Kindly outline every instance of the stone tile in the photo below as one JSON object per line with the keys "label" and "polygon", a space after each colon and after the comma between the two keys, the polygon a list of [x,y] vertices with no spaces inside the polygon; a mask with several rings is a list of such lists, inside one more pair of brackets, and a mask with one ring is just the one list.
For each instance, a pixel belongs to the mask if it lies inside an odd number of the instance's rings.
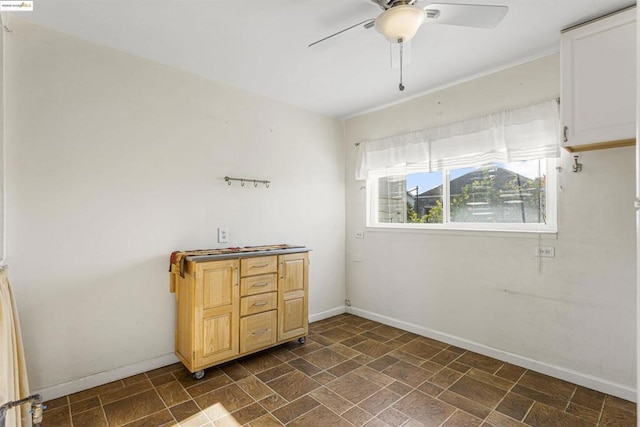
{"label": "stone tile", "polygon": [[357,351],[352,349],[351,347],[344,345],[340,343],[336,343],[327,347],[330,350],[343,356],[347,358],[352,358],[361,354],[361,353]]}
{"label": "stone tile", "polygon": [[336,427],[352,427],[349,423],[323,406],[318,406],[295,420],[288,424],[288,427],[325,427],[329,426]]}
{"label": "stone tile", "polygon": [[145,381],[147,380],[147,376],[143,373],[140,374],[132,376],[122,379],[123,384],[125,387],[136,383],[141,381]]}
{"label": "stone tile", "polygon": [[252,421],[261,417],[267,413],[263,407],[257,403],[254,403],[250,405],[236,411],[231,414],[231,415],[236,422],[241,425],[244,425]]}
{"label": "stone tile", "polygon": [[141,419],[137,420],[125,425],[125,427],[155,427],[162,426],[175,425],[174,419],[169,410],[164,409],[151,415],[145,417]]}
{"label": "stone tile", "polygon": [[150,381],[154,386],[159,386],[166,383],[176,380],[176,378],[170,372],[166,374],[161,375],[151,378]]}
{"label": "stone tile", "polygon": [[69,401],[67,396],[62,397],[44,402],[44,403],[47,407],[48,410],[50,410],[58,408],[67,405],[69,405]]}
{"label": "stone tile", "polygon": [[492,358],[486,356],[471,352],[466,352],[456,361],[458,362],[487,372],[492,374],[496,373],[503,365],[505,363]]}
{"label": "stone tile", "polygon": [[195,379],[192,373],[185,369],[171,373],[185,388],[193,387],[203,383],[211,380],[220,376],[224,376],[227,378],[218,367],[214,368],[210,368],[205,370],[205,374],[204,378],[199,380]]}
{"label": "stone tile", "polygon": [[253,399],[235,384],[232,384],[199,396],[194,399],[203,412],[213,421],[222,418],[228,414],[237,410],[253,402]]}
{"label": "stone tile", "polygon": [[382,373],[413,387],[416,387],[432,376],[431,372],[403,361],[401,361],[385,369]]}
{"label": "stone tile", "polygon": [[385,387],[393,383],[394,379],[386,375],[368,367],[364,366],[352,371],[356,374],[376,384],[381,387]]}
{"label": "stone tile", "polygon": [[305,355],[324,348],[324,346],[314,342],[309,342],[304,345],[300,345],[296,343],[290,343],[288,347],[285,347],[293,353],[301,357]]}
{"label": "stone tile", "polygon": [[441,427],[477,427],[481,425],[483,421],[480,419],[471,415],[461,411],[456,411]]}
{"label": "stone tile", "polygon": [[507,391],[513,388],[514,382],[488,373],[484,371],[474,368],[473,368],[467,372],[467,376]]}
{"label": "stone tile", "polygon": [[539,373],[532,371],[527,371],[518,382],[519,385],[553,396],[557,396],[568,399],[572,396],[576,388],[576,385]]}
{"label": "stone tile", "polygon": [[452,370],[453,369],[444,368],[428,380],[429,382],[434,384],[444,389],[448,388],[462,377],[463,375],[462,373]]}
{"label": "stone tile", "polygon": [[385,355],[367,364],[367,366],[378,371],[382,371],[400,360],[389,355]]}
{"label": "stone tile", "polygon": [[250,427],[281,427],[282,423],[275,418],[270,414],[267,414],[255,420],[250,423]]}
{"label": "stone tile", "polygon": [[259,403],[266,409],[271,412],[287,404],[288,402],[287,400],[275,393],[263,399]]}
{"label": "stone tile", "polygon": [[195,397],[212,391],[228,385],[233,382],[230,378],[225,375],[220,375],[209,379],[203,380],[198,384],[193,386],[186,389],[189,394],[193,397]]}
{"label": "stone tile", "polygon": [[436,397],[440,395],[444,390],[444,389],[434,384],[429,382],[425,382],[416,389],[432,397]]}
{"label": "stone tile", "polygon": [[433,374],[437,373],[443,369],[444,367],[441,365],[428,360],[419,365],[420,367],[433,373]]}
{"label": "stone tile", "polygon": [[505,364],[495,373],[495,375],[513,382],[517,382],[521,377],[525,373],[526,369],[518,366],[507,363],[503,363]]}
{"label": "stone tile", "polygon": [[170,365],[152,370],[145,373],[146,376],[151,379],[152,378],[169,373],[175,372],[178,371],[183,370],[185,369],[183,365],[181,365],[183,364],[178,362]]}
{"label": "stone tile", "polygon": [[342,413],[342,418],[348,421],[356,427],[360,427],[364,425],[373,418],[373,415],[356,406],[347,411],[343,415]]}
{"label": "stone tile", "polygon": [[611,406],[631,412],[636,412],[636,404],[632,402],[619,398],[614,396],[608,395],[605,400],[604,408]]}
{"label": "stone tile", "polygon": [[321,384],[325,385],[335,380],[336,378],[335,376],[325,371],[322,372],[312,377],[312,378]]}
{"label": "stone tile", "polygon": [[166,407],[158,395],[155,390],[149,390],[125,399],[121,399],[103,406],[109,426],[121,426],[159,411]]}
{"label": "stone tile", "polygon": [[320,332],[319,335],[323,336],[323,337],[327,338],[333,342],[337,342],[345,340],[352,337],[354,334],[339,327],[336,327],[331,329]]}
{"label": "stone tile", "polygon": [[471,368],[470,366],[461,363],[457,360],[455,361],[450,363],[447,367],[451,369],[455,370],[459,372],[464,373],[468,372]]}
{"label": "stone tile", "polygon": [[284,362],[287,362],[294,359],[300,357],[283,347],[279,346],[269,350],[271,354],[279,359]]}
{"label": "stone tile", "polygon": [[250,372],[254,374],[261,372],[274,367],[278,365],[283,363],[281,360],[267,352],[262,352],[254,355],[251,355],[241,359],[240,358],[238,362],[246,369]]}
{"label": "stone tile", "polygon": [[[287,363],[296,369],[309,376],[315,375],[323,371],[319,367],[309,362],[303,358],[298,358]],[[312,353],[315,354],[317,353]]]}
{"label": "stone tile", "polygon": [[435,363],[445,366],[457,359],[460,355],[449,350],[442,350],[437,354],[435,355],[429,360]]}
{"label": "stone tile", "polygon": [[303,395],[308,393],[316,388],[320,387],[320,384],[314,380],[298,371],[293,371],[267,383],[267,385],[280,395],[289,401],[295,400]]}
{"label": "stone tile", "polygon": [[[312,364],[325,370],[345,361],[347,358],[327,348],[325,348],[304,356],[304,359]],[[290,362],[291,365],[294,362]]]}
{"label": "stone tile", "polygon": [[[452,347],[447,344],[437,340],[428,337],[422,336],[417,336],[416,340],[437,348],[444,349]],[[460,350],[464,352],[464,350],[460,349]]]}
{"label": "stone tile", "polygon": [[439,426],[457,410],[454,407],[418,391],[413,391],[392,406],[393,408],[415,420],[419,420],[429,426]]}
{"label": "stone tile", "polygon": [[600,416],[600,411],[595,411],[582,406],[572,402],[568,406],[566,409],[567,413],[577,416],[591,422],[595,424],[598,423]]}
{"label": "stone tile", "polygon": [[352,337],[345,340],[341,341],[341,344],[346,345],[344,346],[352,347],[367,340],[367,338],[361,335],[357,335]]}
{"label": "stone tile", "polygon": [[496,409],[496,410],[517,420],[522,420],[532,406],[534,402],[533,400],[514,393],[508,393],[505,397],[499,404]]}
{"label": "stone tile", "polygon": [[404,332],[404,334],[394,338],[395,340],[406,343],[411,341],[419,337],[419,335],[409,332]]}
{"label": "stone tile", "polygon": [[362,365],[366,365],[371,362],[375,360],[375,358],[361,353],[357,356],[350,359]]}
{"label": "stone tile", "polygon": [[485,423],[481,427],[527,427],[524,423],[515,420],[501,413],[497,412],[492,412],[487,418]]}
{"label": "stone tile", "polygon": [[386,387],[388,389],[401,396],[403,396],[407,394],[412,391],[412,387],[408,386],[403,383],[398,381],[394,381],[393,383]]}
{"label": "stone tile", "polygon": [[233,380],[236,381],[249,376],[252,374],[240,364],[236,362],[231,362],[220,366],[220,370]]}
{"label": "stone tile", "polygon": [[286,362],[275,367],[262,372],[256,375],[257,378],[266,383],[274,379],[284,375],[296,369]]}
{"label": "stone tile", "polygon": [[363,333],[360,335],[367,337],[368,339],[382,343],[389,341],[389,338],[376,334],[370,331],[368,331]]}
{"label": "stone tile", "polygon": [[169,409],[171,413],[180,424],[180,426],[187,426],[192,427],[201,426],[209,421],[206,415],[200,411],[200,408],[192,401],[188,401],[170,408]]}
{"label": "stone tile", "polygon": [[419,340],[415,340],[402,346],[401,350],[408,353],[425,360],[429,359],[433,357],[442,351],[442,348],[435,347],[431,345],[425,343]]}
{"label": "stone tile", "polygon": [[[376,417],[371,420],[364,425],[364,427],[390,427],[385,422]],[[409,424],[414,421],[413,420],[409,420],[403,427],[414,427]],[[424,427],[421,423],[419,427]]]}
{"label": "stone tile", "polygon": [[381,336],[385,337],[389,340],[394,339],[405,334],[405,331],[397,328],[385,325],[381,325],[370,330],[371,332]]}
{"label": "stone tile", "polygon": [[363,409],[372,415],[377,415],[385,409],[390,406],[401,398],[401,396],[387,389],[382,389],[363,401],[358,405],[362,409]]}
{"label": "stone tile", "polygon": [[[96,407],[80,413],[73,415],[72,419],[74,427],[108,427],[108,424],[104,416],[104,411],[103,413],[102,407]],[[49,425],[53,425],[54,424],[46,423]]]}
{"label": "stone tile", "polygon": [[73,403],[96,396],[121,389],[125,387],[121,381],[115,381],[113,382],[96,387],[72,394],[68,396],[70,403]]}
{"label": "stone tile", "polygon": [[369,339],[353,346],[352,348],[364,354],[373,358],[378,358],[393,350],[393,348],[382,343],[378,342]]}
{"label": "stone tile", "polygon": [[152,385],[150,381],[145,378],[144,381],[140,382],[106,393],[100,395],[100,397],[102,404],[106,404],[111,403],[118,400],[129,397],[144,391],[152,389]]}
{"label": "stone tile", "polygon": [[353,403],[357,404],[358,403],[372,395],[379,389],[379,386],[353,373],[350,373],[329,384],[327,387],[334,392]]}
{"label": "stone tile", "polygon": [[42,425],[46,426],[50,426],[71,427],[71,417],[69,408],[68,404],[63,406],[59,406],[50,410],[49,409],[43,410],[43,421]]}
{"label": "stone tile", "polygon": [[345,412],[353,406],[353,404],[338,395],[325,387],[321,387],[309,393],[309,395],[322,404],[333,411],[340,415]]}
{"label": "stone tile", "polygon": [[[599,425],[600,426],[606,427],[621,426],[619,427],[626,426],[632,427],[637,425],[637,418],[635,413],[622,409],[618,406],[608,405],[605,404],[601,417]],[[607,400],[609,397],[607,395]]]}
{"label": "stone tile", "polygon": [[254,376],[250,376],[242,379],[235,383],[253,398],[258,401],[270,395],[274,394],[274,391],[264,383]]}
{"label": "stone tile", "polygon": [[[100,406],[101,404],[100,398],[98,396],[94,396],[94,397],[76,402],[72,403],[70,406],[71,414],[74,415],[96,407]],[[47,405],[47,410],[51,409]]]}
{"label": "stone tile", "polygon": [[327,371],[336,377],[340,377],[352,371],[361,367],[362,365],[358,363],[352,359],[346,361],[335,366],[331,368]]}
{"label": "stone tile", "polygon": [[449,390],[490,408],[494,409],[506,394],[507,391],[482,382],[474,379],[468,376],[464,376],[449,388]]}
{"label": "stone tile", "polygon": [[561,411],[555,408],[536,402],[526,417],[524,423],[534,427],[546,427],[550,426],[565,427],[593,427],[593,424],[583,419]]}
{"label": "stone tile", "polygon": [[409,417],[397,410],[393,408],[388,408],[376,416],[381,420],[387,424],[392,427],[399,427],[403,425],[409,418]]}
{"label": "stone tile", "polygon": [[481,404],[456,393],[446,390],[437,398],[454,406],[481,419],[485,419],[491,412],[491,409]]}
{"label": "stone tile", "polygon": [[273,417],[274,416],[283,423],[286,424],[311,410],[321,404],[314,399],[308,396],[304,396],[272,412]]}
{"label": "stone tile", "polygon": [[190,399],[190,396],[184,389],[178,381],[174,380],[174,381],[164,384],[156,388],[157,392],[165,403],[167,407],[171,407]]}
{"label": "stone tile", "polygon": [[548,395],[522,386],[518,384],[516,384],[511,391],[520,395],[556,408],[560,410],[564,410],[568,403],[567,399],[561,398],[562,397]]}
{"label": "stone tile", "polygon": [[424,359],[403,351],[400,349],[396,349],[388,354],[400,360],[411,364],[417,366],[421,366],[425,361]]}
{"label": "stone tile", "polygon": [[600,392],[582,387],[578,385],[574,394],[571,399],[572,402],[586,408],[596,411],[600,412],[602,410],[605,398],[606,395]]}
{"label": "stone tile", "polygon": [[323,346],[329,346],[335,343],[335,341],[324,336],[319,334],[313,334],[308,337],[307,336],[307,340],[313,340],[311,341],[319,344]]}

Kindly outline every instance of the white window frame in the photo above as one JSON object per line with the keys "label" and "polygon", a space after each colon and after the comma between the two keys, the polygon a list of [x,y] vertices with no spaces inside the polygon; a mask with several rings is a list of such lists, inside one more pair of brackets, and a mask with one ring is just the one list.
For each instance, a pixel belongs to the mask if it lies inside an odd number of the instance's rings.
{"label": "white window frame", "polygon": [[[478,231],[519,232],[530,233],[557,233],[557,201],[558,195],[557,180],[557,159],[547,157],[546,162],[546,223],[476,223],[450,222],[449,170],[443,171],[443,223],[436,224],[432,223],[377,223],[378,207],[378,189],[379,177],[367,179],[366,212],[366,227],[373,229],[445,230]],[[412,170],[411,173],[419,173],[419,170]],[[429,172],[425,170],[421,172]]]}

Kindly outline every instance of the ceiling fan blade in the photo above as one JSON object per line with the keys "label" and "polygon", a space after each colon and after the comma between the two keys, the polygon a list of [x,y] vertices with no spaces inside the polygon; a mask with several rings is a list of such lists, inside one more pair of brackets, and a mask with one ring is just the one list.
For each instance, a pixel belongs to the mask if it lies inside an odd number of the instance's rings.
{"label": "ceiling fan blade", "polygon": [[361,26],[366,29],[373,27],[375,23],[375,19],[370,19],[363,21],[330,35],[314,42],[308,45],[308,47],[311,47],[327,40],[357,27]]}
{"label": "ceiling fan blade", "polygon": [[434,3],[423,7],[427,13],[426,23],[433,23],[473,27],[484,28],[494,28],[500,23],[508,11],[508,6],[482,5],[456,4],[450,4]]}

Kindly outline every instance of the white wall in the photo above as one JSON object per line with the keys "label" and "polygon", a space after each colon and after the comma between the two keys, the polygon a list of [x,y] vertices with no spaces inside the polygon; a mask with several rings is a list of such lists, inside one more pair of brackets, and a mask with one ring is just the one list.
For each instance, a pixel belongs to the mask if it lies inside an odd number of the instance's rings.
{"label": "white wall", "polygon": [[[458,120],[559,95],[559,56],[551,55],[458,85],[395,106],[346,120],[345,141],[347,153],[347,295],[355,313],[405,327],[483,353],[630,399],[635,400],[635,251],[633,202],[634,196],[634,149],[630,147],[590,152],[579,155],[585,169],[579,174],[571,172],[572,156],[563,151],[559,176],[558,237],[517,234],[451,232],[447,233],[366,230],[364,240],[354,238],[355,231],[365,229],[365,182],[354,180],[355,142],[371,139]],[[533,248],[541,243],[556,248],[556,258],[548,259],[533,258]],[[363,262],[352,262],[353,254],[363,255]]]}
{"label": "white wall", "polygon": [[[302,244],[312,248],[310,276],[310,316],[318,318],[344,309],[344,155],[342,122],[279,103],[14,19],[6,36],[7,193],[8,253],[9,272],[21,319],[32,389],[47,391],[47,399],[173,360],[175,299],[169,292],[169,253],[178,250],[277,243]],[[224,175],[272,180],[271,188],[225,184]],[[217,226],[230,227],[230,243],[217,244]]]}

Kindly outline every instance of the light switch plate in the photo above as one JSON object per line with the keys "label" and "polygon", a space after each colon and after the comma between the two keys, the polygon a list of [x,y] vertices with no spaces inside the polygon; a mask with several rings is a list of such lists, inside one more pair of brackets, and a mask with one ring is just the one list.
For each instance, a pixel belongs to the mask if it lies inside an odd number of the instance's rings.
{"label": "light switch plate", "polygon": [[227,227],[219,227],[218,230],[218,243],[227,243],[229,240],[229,228]]}

